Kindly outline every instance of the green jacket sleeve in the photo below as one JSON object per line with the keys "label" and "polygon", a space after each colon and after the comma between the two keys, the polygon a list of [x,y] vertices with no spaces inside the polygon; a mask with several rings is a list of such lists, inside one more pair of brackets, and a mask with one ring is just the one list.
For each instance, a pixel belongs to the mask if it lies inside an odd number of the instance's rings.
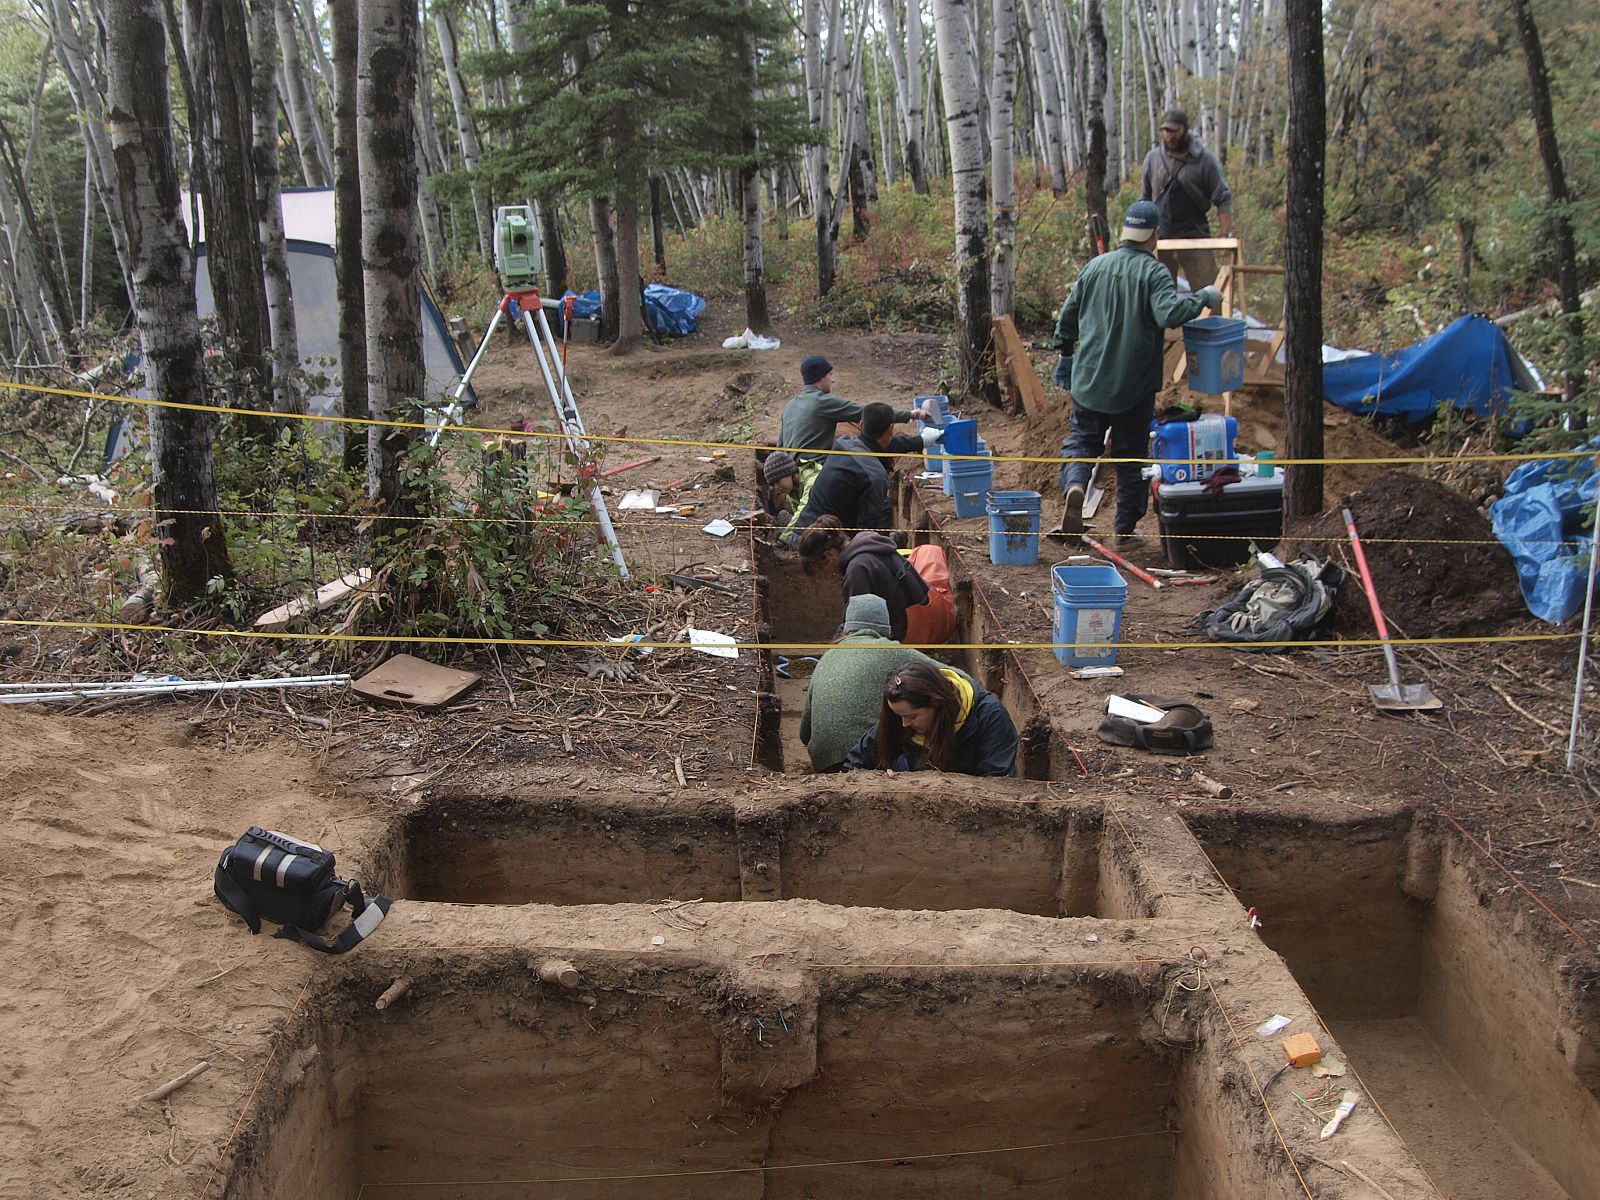
{"label": "green jacket sleeve", "polygon": [[1178,294],[1170,272],[1152,255],[1145,269],[1150,281],[1149,301],[1151,317],[1159,328],[1176,328],[1198,317],[1204,308],[1203,302],[1193,296],[1183,298]]}
{"label": "green jacket sleeve", "polygon": [[1075,347],[1078,339],[1078,326],[1079,304],[1078,289],[1076,285],[1069,294],[1060,311],[1055,329],[1055,348],[1062,354],[1071,354]]}

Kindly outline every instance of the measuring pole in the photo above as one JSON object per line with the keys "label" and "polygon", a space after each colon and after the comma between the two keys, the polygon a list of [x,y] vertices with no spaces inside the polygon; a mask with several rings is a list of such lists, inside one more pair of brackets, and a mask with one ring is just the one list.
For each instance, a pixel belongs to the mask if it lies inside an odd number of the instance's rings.
{"label": "measuring pole", "polygon": [[[1566,759],[1566,766],[1569,772],[1573,769],[1578,734],[1582,695],[1591,625],[1597,562],[1600,558],[1600,505],[1597,505],[1594,515],[1594,526],[1591,537],[1590,558],[1585,595],[1585,604],[1573,702],[1573,706]],[[1596,458],[1596,467],[1600,470],[1600,457]]]}

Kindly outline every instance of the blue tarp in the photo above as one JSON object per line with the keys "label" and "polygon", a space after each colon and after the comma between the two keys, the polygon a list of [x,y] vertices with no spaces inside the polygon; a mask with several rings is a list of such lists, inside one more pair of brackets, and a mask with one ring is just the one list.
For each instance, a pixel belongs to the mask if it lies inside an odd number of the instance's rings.
{"label": "blue tarp", "polygon": [[1467,315],[1423,341],[1391,354],[1358,356],[1323,366],[1324,390],[1330,402],[1359,415],[1396,415],[1415,425],[1436,413],[1443,402],[1479,415],[1503,409],[1513,388],[1535,389],[1534,381],[1498,326],[1482,315]]}
{"label": "blue tarp", "polygon": [[[1582,608],[1587,577],[1589,540],[1585,535],[1585,510],[1593,506],[1600,483],[1596,476],[1592,453],[1576,459],[1540,460],[1523,464],[1508,477],[1502,497],[1489,510],[1495,534],[1514,558],[1524,599],[1533,615],[1555,625],[1575,615]],[[1588,443],[1588,451],[1600,451],[1600,436]]]}
{"label": "blue tarp", "polygon": [[644,306],[649,320],[658,333],[685,336],[696,331],[696,319],[706,306],[706,301],[698,295],[662,284],[649,284],[644,290]]}
{"label": "blue tarp", "polygon": [[[696,319],[706,306],[706,300],[692,293],[660,284],[650,284],[643,291],[643,306],[651,325],[658,333],[684,336],[696,332]],[[601,307],[601,295],[599,291],[589,291],[577,296],[574,302],[573,318],[591,318],[599,315]]]}

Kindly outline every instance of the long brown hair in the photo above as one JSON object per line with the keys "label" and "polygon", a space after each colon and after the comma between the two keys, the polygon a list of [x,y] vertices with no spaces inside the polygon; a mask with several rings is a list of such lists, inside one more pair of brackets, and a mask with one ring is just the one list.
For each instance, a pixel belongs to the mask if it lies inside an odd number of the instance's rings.
{"label": "long brown hair", "polygon": [[891,703],[907,703],[917,708],[932,708],[936,715],[924,745],[928,765],[937,770],[948,770],[953,757],[957,717],[959,712],[960,700],[955,687],[939,669],[920,662],[911,662],[895,669],[885,680],[878,726],[877,753],[879,766],[888,770],[901,754],[912,760],[917,748],[903,725],[901,716],[891,708]]}
{"label": "long brown hair", "polygon": [[803,567],[807,576],[814,576],[821,567],[825,556],[830,549],[842,551],[850,540],[837,516],[830,514],[821,517],[803,532],[798,542],[797,549]]}

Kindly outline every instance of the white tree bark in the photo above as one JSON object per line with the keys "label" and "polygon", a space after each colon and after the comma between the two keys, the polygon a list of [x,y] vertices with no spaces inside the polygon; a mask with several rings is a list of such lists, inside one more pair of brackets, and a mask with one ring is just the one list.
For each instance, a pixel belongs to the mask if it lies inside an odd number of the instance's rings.
{"label": "white tree bark", "polygon": [[1064,195],[1067,189],[1066,170],[1062,146],[1062,129],[1060,117],[1060,86],[1051,49],[1049,33],[1042,14],[1040,0],[1024,0],[1031,49],[1037,82],[1037,96],[1041,111],[1045,156],[1050,175],[1052,191],[1058,197]]}
{"label": "white tree bark", "polygon": [[[464,169],[471,175],[476,175],[481,157],[480,145],[472,118],[471,102],[459,69],[459,57],[454,27],[447,11],[441,7],[434,10],[434,23],[438,37],[443,68],[449,86]],[[472,203],[477,229],[480,252],[487,261],[492,258],[492,223],[488,194],[475,182],[471,188]]]}
{"label": "white tree bark", "polygon": [[828,136],[830,129],[831,74],[825,64],[821,27],[821,0],[804,0],[802,29],[804,69],[808,118],[813,142],[806,150],[806,168],[811,191],[811,206],[816,229],[818,295],[825,296],[832,288],[836,266],[834,241],[829,234],[834,204],[829,172]]}
{"label": "white tree bark", "polygon": [[[112,7],[108,28],[107,129],[122,224],[129,233],[135,317],[143,353],[147,384],[153,397],[186,406],[204,406],[206,400],[191,251],[180,214],[178,181],[167,80],[166,37],[159,0],[119,0]],[[160,554],[168,604],[184,604],[205,597],[210,578],[230,576],[226,537],[216,508],[209,414],[192,407],[159,408],[153,413],[153,480],[155,517],[163,524]]]}
{"label": "white tree bark", "polygon": [[[417,84],[419,21],[415,0],[359,0],[359,38],[357,86],[358,152],[362,214],[363,276],[370,414],[374,420],[416,421],[425,386],[421,334],[420,278],[416,221],[417,174],[413,109]],[[412,429],[369,427],[368,492],[390,518],[414,515],[416,502],[403,477],[403,463],[414,436]]]}
{"label": "white tree bark", "polygon": [[[326,187],[332,176],[331,154],[326,133],[310,91],[300,50],[298,32],[290,6],[293,0],[273,0],[273,19],[281,52],[283,71],[283,97],[293,131],[302,174],[308,186]],[[262,116],[258,109],[256,114],[258,121]]]}
{"label": "white tree bark", "polygon": [[962,395],[977,396],[994,403],[998,398],[992,370],[993,354],[989,322],[989,277],[984,133],[980,117],[979,83],[974,70],[967,0],[935,0],[933,10],[954,192],[959,366],[957,389]]}
{"label": "white tree bark", "polygon": [[991,312],[996,315],[1012,315],[1015,307],[1015,252],[1016,230],[1014,148],[1014,114],[1017,68],[1018,33],[1015,0],[993,0],[993,53],[989,113],[994,223],[989,287]]}
{"label": "white tree bark", "polygon": [[299,383],[300,367],[294,305],[287,258],[280,200],[280,163],[278,150],[277,29],[273,0],[250,0],[249,12],[252,61],[253,156],[264,280],[272,337],[272,387],[274,412],[302,412],[303,404]]}

